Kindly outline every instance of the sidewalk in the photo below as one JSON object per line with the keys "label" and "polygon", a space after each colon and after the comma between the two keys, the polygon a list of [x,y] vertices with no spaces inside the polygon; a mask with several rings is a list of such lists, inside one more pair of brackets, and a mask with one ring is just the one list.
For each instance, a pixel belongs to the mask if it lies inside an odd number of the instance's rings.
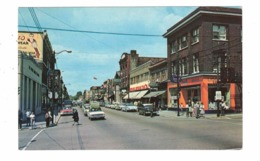
{"label": "sidewalk", "polygon": [[[244,114],[240,113],[233,113],[231,114],[226,114],[225,116],[221,116],[217,117],[217,114],[207,114],[203,115],[205,116],[205,119],[242,119],[243,116],[242,115]],[[179,112],[180,116],[177,116],[177,111],[171,111],[165,110],[161,110],[159,113],[160,116],[165,117],[180,118],[187,118],[186,116],[186,112],[183,113]],[[196,117],[191,117],[194,118]]]}
{"label": "sidewalk", "polygon": [[[33,128],[34,129],[39,129],[46,128],[45,115],[45,113],[43,112],[41,113],[37,115],[36,115],[35,119],[36,118],[35,124]],[[60,116],[59,114],[55,114],[54,117],[54,121],[53,125],[50,121],[50,126],[48,127],[51,127],[56,126]],[[22,126],[22,130],[27,129],[32,129],[32,126],[26,126],[26,122],[27,121],[23,122]]]}

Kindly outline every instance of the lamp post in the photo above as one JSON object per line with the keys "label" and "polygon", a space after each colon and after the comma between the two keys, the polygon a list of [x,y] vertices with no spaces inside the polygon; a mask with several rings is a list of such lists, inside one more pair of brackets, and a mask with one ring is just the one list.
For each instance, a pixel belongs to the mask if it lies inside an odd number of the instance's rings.
{"label": "lamp post", "polygon": [[[55,77],[60,76],[60,71],[58,70],[54,70],[50,72],[53,74],[51,82],[52,82],[52,106],[51,110],[52,120],[52,124],[54,124],[54,115],[55,103],[54,105],[55,99],[55,92],[54,85],[55,81],[57,81]],[[67,50],[63,50],[56,53],[55,51],[53,51],[54,63],[54,65],[56,61],[55,60],[55,55],[57,55],[63,52],[71,53],[73,51]]]}

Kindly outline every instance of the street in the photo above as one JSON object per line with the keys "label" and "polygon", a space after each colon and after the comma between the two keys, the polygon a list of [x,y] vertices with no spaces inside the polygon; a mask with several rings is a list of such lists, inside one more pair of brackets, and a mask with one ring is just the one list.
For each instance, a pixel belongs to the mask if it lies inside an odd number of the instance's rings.
{"label": "street", "polygon": [[191,150],[200,149],[198,150],[238,149],[242,149],[242,118],[236,119],[223,119],[213,118],[209,119],[201,118],[201,119],[181,117],[180,118],[174,117],[155,116],[153,117],[140,115],[136,112],[125,112],[104,108],[102,108],[106,115],[106,120],[96,120],[90,121],[83,113],[82,109],[76,107],[79,113],[80,123],[79,125],[73,125],[72,116],[61,116],[57,126],[46,128],[38,128],[34,130],[28,129],[19,131],[19,150]]}

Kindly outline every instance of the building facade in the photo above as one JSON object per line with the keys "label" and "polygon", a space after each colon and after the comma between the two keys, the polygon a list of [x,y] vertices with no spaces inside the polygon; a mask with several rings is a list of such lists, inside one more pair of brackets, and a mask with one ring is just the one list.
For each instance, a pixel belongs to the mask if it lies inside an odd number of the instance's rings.
{"label": "building facade", "polygon": [[19,31],[18,34],[18,50],[22,52],[32,56],[36,61],[38,63],[42,70],[41,75],[42,73],[41,80],[42,78],[41,85],[42,85],[41,90],[41,97],[42,95],[41,102],[41,107],[46,110],[47,103],[48,105],[51,101],[51,100],[48,95],[51,93],[51,89],[48,88],[48,71],[53,70],[54,70],[55,66],[56,58],[55,60],[55,55],[48,37],[47,31],[41,32],[37,32]]}
{"label": "building facade", "polygon": [[[173,75],[177,75],[182,78],[179,82],[180,92],[178,92],[178,83],[168,82],[167,92],[168,98],[167,102],[169,107],[175,107],[178,96],[180,101],[185,106],[188,100],[201,101],[204,105],[206,110],[216,110],[217,106],[215,98],[216,94],[216,91],[221,91],[222,99],[224,99],[231,108],[233,110],[237,110],[242,109],[242,27],[242,10],[234,8],[214,7],[199,7],[194,11],[173,26],[163,35],[167,40],[167,54],[168,78],[170,81]],[[231,69],[233,76],[224,74],[227,69]],[[237,80],[230,81],[230,77],[233,77]],[[225,81],[219,81],[226,76]]]}
{"label": "building facade", "polygon": [[[42,97],[42,69],[32,56],[20,51],[18,51],[18,90],[19,88],[18,97],[19,109],[25,114],[26,110],[29,110],[37,114],[41,113]],[[25,115],[23,119],[27,119],[25,117]]]}

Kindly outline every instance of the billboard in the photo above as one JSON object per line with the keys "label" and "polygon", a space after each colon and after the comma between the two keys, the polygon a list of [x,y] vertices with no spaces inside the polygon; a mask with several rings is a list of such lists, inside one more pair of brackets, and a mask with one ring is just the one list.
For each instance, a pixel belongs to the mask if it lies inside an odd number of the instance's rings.
{"label": "billboard", "polygon": [[40,61],[42,61],[43,44],[43,40],[42,36],[44,36],[40,33],[32,32],[18,32],[18,50],[22,51],[28,54],[29,55],[33,56],[35,60]]}

